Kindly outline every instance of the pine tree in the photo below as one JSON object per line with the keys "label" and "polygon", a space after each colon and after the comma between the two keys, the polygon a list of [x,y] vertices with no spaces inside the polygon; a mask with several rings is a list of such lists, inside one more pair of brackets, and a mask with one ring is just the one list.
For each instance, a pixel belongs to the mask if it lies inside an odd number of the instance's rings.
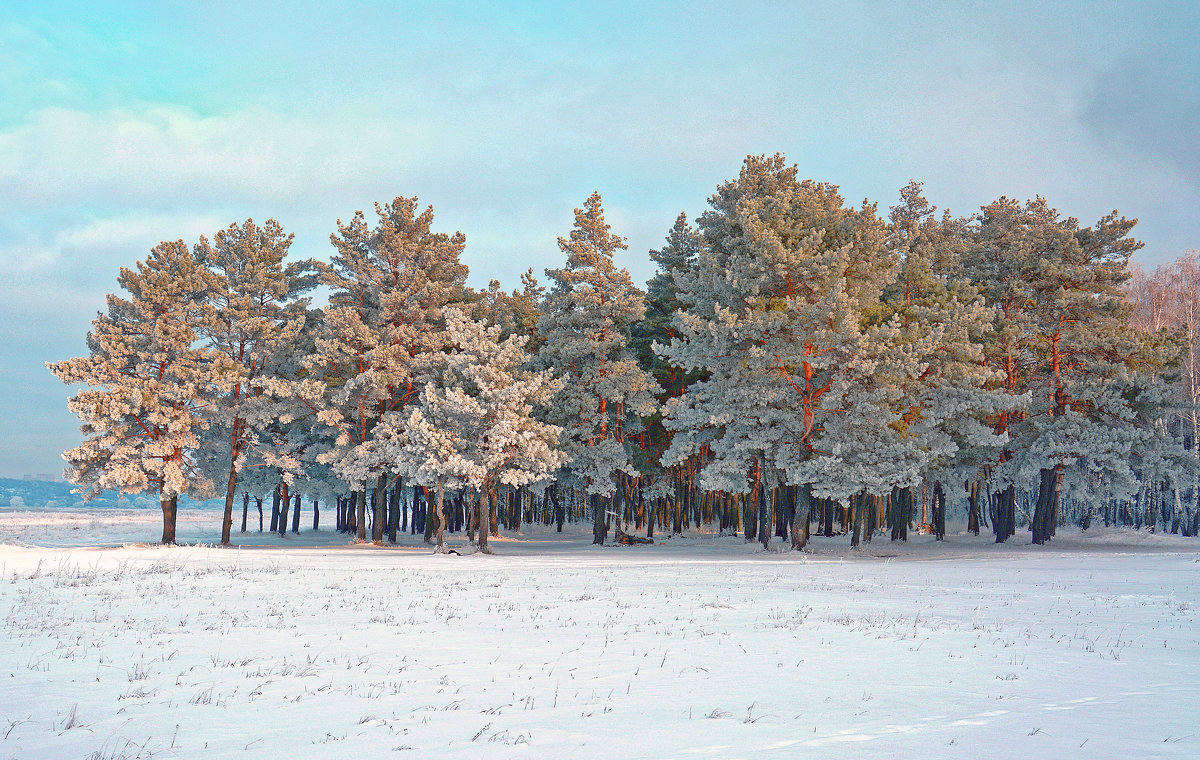
{"label": "pine tree", "polygon": [[[321,461],[332,466],[335,472],[353,486],[362,488],[361,504],[369,487],[375,491],[376,516],[372,540],[381,544],[383,535],[384,490],[389,478],[382,462],[372,458],[369,444],[376,426],[386,414],[400,409],[415,400],[424,385],[428,355],[443,348],[446,338],[441,312],[445,306],[463,301],[467,268],[459,259],[466,242],[463,234],[432,233],[433,207],[416,214],[417,198],[397,198],[387,205],[376,205],[378,225],[369,228],[362,212],[357,212],[349,224],[338,223],[339,233],[330,237],[337,250],[321,279],[333,290],[323,332],[306,364],[309,370],[326,382],[329,389],[317,419],[336,433],[336,449],[323,455]],[[359,540],[365,540],[365,520],[358,520]]]}
{"label": "pine tree", "polygon": [[[962,269],[962,258],[971,245],[973,233],[968,222],[945,213],[940,219],[921,193],[921,185],[914,181],[901,190],[901,203],[891,209],[889,247],[900,256],[898,278],[884,292],[885,313],[898,317],[901,343],[927,349],[920,358],[926,368],[904,388],[910,412],[904,423],[917,440],[917,451],[927,462],[923,476],[942,494],[945,483],[978,482],[986,468],[996,462],[1008,435],[995,433],[987,422],[999,414],[1020,409],[1023,401],[1000,388],[1000,374],[984,363],[983,343],[994,330],[995,314],[972,282],[956,276]],[[909,515],[906,509],[893,510],[893,539],[906,537]],[[895,501],[908,507],[912,502],[911,494],[894,494]],[[978,513],[970,515],[978,531]]]}
{"label": "pine tree", "polygon": [[[1056,229],[1039,233],[1039,240],[1052,240],[1035,285],[1038,338],[1034,351],[1035,365],[1035,413],[1029,418],[1034,437],[1026,466],[1039,465],[1039,497],[1033,520],[1033,542],[1042,543],[1055,535],[1062,490],[1084,499],[1102,492],[1128,494],[1137,489],[1133,468],[1141,468],[1148,480],[1178,479],[1184,458],[1181,448],[1154,424],[1162,418],[1168,392],[1162,381],[1164,370],[1178,359],[1178,345],[1143,335],[1130,327],[1123,287],[1130,277],[1129,258],[1143,244],[1129,236],[1137,221],[1121,218],[1115,210],[1090,227],[1080,228],[1074,219],[1060,220]],[[1070,237],[1062,240],[1059,230],[1069,231]]]}
{"label": "pine tree", "polygon": [[89,355],[46,365],[64,383],[85,385],[68,401],[68,408],[82,419],[83,444],[63,454],[70,465],[65,475],[87,499],[109,488],[127,493],[158,492],[163,514],[162,543],[175,543],[178,494],[203,490],[209,485],[200,480],[192,462],[204,424],[205,393],[216,373],[231,371],[228,363],[197,346],[199,337],[194,326],[206,322],[206,299],[214,284],[211,275],[197,263],[185,242],[181,240],[157,244],[144,262],[139,261],[134,269],[122,268],[117,282],[129,298],[109,294],[106,312],[97,315],[88,338]]}
{"label": "pine tree", "polygon": [[545,289],[529,269],[521,275],[522,288],[508,293],[503,290],[498,280],[492,280],[487,291],[482,292],[480,300],[473,304],[470,310],[471,318],[500,326],[502,339],[512,335],[523,335],[529,340],[525,349],[531,353],[537,353],[543,342],[538,330],[538,322],[541,316],[540,304],[544,297]]}
{"label": "pine tree", "polygon": [[379,455],[390,463],[393,470],[435,491],[437,524],[436,543],[438,552],[444,550],[444,495],[448,489],[466,488],[476,496],[479,550],[490,554],[487,501],[500,486],[519,487],[549,480],[567,458],[557,447],[562,428],[535,419],[534,406],[546,406],[563,385],[550,370],[531,372],[523,369],[531,360],[524,347],[529,338],[517,334],[501,340],[501,327],[470,320],[459,309],[446,309],[449,347],[440,358],[436,382],[426,384],[419,402],[404,414],[392,413],[380,427]]}
{"label": "pine tree", "polygon": [[703,376],[702,372],[686,372],[660,357],[654,350],[654,342],[665,345],[678,335],[673,323],[674,315],[682,308],[677,277],[685,276],[693,267],[703,247],[703,238],[688,221],[686,215],[681,213],[667,236],[665,245],[661,249],[649,251],[650,258],[658,265],[656,274],[647,282],[645,318],[633,326],[631,344],[644,368],[651,372],[661,389],[660,401],[679,396],[691,382]]}
{"label": "pine tree", "polygon": [[1003,317],[998,338],[992,342],[992,359],[1004,372],[1008,389],[1031,392],[1029,412],[1014,418],[1001,414],[1000,428],[1011,432],[1015,442],[1000,475],[1013,483],[1035,481],[1038,496],[1031,527],[1034,544],[1043,544],[1055,534],[1063,488],[1080,497],[1110,493],[1123,496],[1136,487],[1137,477],[1130,465],[1142,450],[1156,466],[1172,461],[1169,444],[1154,437],[1152,416],[1161,396],[1156,377],[1171,357],[1134,332],[1128,322],[1129,311],[1122,288],[1130,276],[1129,257],[1141,244],[1128,236],[1135,222],[1110,213],[1093,227],[1081,228],[1075,218],[1063,218],[1041,197],[1023,205],[1004,197],[982,209],[978,247],[967,261],[974,276]]}
{"label": "pine tree", "polygon": [[[987,303],[996,313],[994,328],[984,339],[984,362],[1001,376],[1000,385],[1009,395],[1030,398],[1031,379],[1029,358],[1035,329],[1031,311],[1034,301],[1030,278],[1040,266],[1037,252],[1024,232],[1026,226],[1040,223],[1036,213],[1029,213],[1015,200],[1004,197],[982,208],[972,244],[962,257],[962,274],[979,288]],[[1009,442],[1001,453],[999,463],[989,469],[987,474],[993,507],[993,529],[997,544],[1006,541],[1015,531],[1016,489],[1022,485],[1017,457],[1029,442],[1023,437],[1028,408],[999,411],[992,421],[996,434],[1009,436]]]}
{"label": "pine tree", "polygon": [[279,366],[296,347],[292,345],[306,322],[305,301],[299,297],[314,284],[304,265],[285,266],[285,259],[294,236],[285,233],[277,221],[271,218],[262,228],[249,219],[217,233],[213,242],[203,238],[193,251],[199,262],[214,274],[214,286],[209,292],[210,316],[200,329],[212,350],[226,357],[235,371],[221,379],[222,391],[209,410],[211,439],[220,436],[226,475],[226,494],[221,544],[229,545],[238,476],[248,448],[258,444],[260,432],[281,417],[276,398],[287,390],[272,386],[280,383]]}
{"label": "pine tree", "polygon": [[[660,408],[647,419],[645,433],[641,436],[640,455],[637,465],[653,494],[667,494],[667,481],[673,480],[681,484],[680,492],[687,492],[695,483],[684,484],[686,466],[678,463],[669,471],[661,466],[662,456],[670,445],[672,434],[663,424],[662,411],[668,401],[679,396],[694,382],[705,377],[704,371],[686,371],[659,356],[655,351],[655,344],[665,345],[678,336],[673,324],[674,315],[682,308],[676,278],[690,270],[700,253],[704,241],[682,212],[668,233],[664,247],[648,253],[658,266],[656,274],[647,282],[645,318],[632,326],[630,344],[642,368],[653,376],[660,389],[655,396]],[[648,522],[648,530],[652,533],[652,525]]]}
{"label": "pine tree", "polygon": [[[676,462],[707,452],[700,483],[708,490],[751,494],[757,506],[758,534],[769,544],[767,490],[786,482],[801,486],[804,505],[812,495],[846,499],[861,492],[874,493],[912,475],[895,464],[901,433],[889,426],[898,417],[890,407],[893,375],[918,371],[909,353],[895,348],[895,328],[868,323],[882,286],[893,277],[894,260],[883,247],[884,230],[872,207],[847,208],[834,186],[797,178],[797,169],[779,155],[748,157],[738,178],[721,186],[699,224],[704,241],[693,265],[675,277],[682,309],[673,318],[678,337],[659,349],[664,358],[683,369],[708,375],[668,404],[665,425],[676,432],[663,462]],[[793,545],[802,545],[806,536],[793,534]]]}
{"label": "pine tree", "polygon": [[[335,476],[329,466],[319,461],[320,456],[333,450],[333,431],[318,422],[317,415],[324,405],[327,388],[323,382],[309,377],[305,363],[314,352],[316,339],[324,333],[323,316],[321,310],[302,310],[303,303],[289,311],[302,314],[303,321],[299,328],[284,341],[263,346],[262,366],[271,370],[257,376],[252,386],[252,403],[245,407],[253,414],[248,425],[251,435],[238,468],[238,482],[257,494],[279,488],[281,501],[302,491],[329,500],[330,492],[342,493],[347,486]],[[213,447],[219,461],[228,462],[229,450],[227,439],[209,436],[206,442]],[[293,530],[298,529],[298,523],[293,522]]]}
{"label": "pine tree", "polygon": [[614,267],[614,252],[628,248],[622,237],[613,234],[605,221],[600,193],[593,193],[575,214],[575,224],[568,238],[558,238],[559,247],[567,256],[564,267],[545,271],[552,283],[537,328],[546,341],[538,355],[543,366],[553,368],[565,383],[546,419],[564,428],[564,448],[569,458],[568,471],[590,499],[594,518],[593,543],[603,544],[607,535],[606,502],[616,493],[622,493],[620,478],[637,478],[631,435],[641,430],[643,419],[654,412],[656,383],[638,364],[629,346],[630,329],[645,313],[644,296],[633,284],[627,270]]}

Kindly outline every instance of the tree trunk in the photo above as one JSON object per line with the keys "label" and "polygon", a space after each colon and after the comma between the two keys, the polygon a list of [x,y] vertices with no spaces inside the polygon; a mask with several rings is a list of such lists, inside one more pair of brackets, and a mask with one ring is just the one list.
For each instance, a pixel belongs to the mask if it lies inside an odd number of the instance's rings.
{"label": "tree trunk", "polygon": [[557,486],[553,484],[546,491],[553,506],[553,512],[556,525],[556,532],[562,533],[565,517],[565,511],[560,502],[557,493]]}
{"label": "tree trunk", "polygon": [[487,489],[481,488],[479,493],[479,497],[477,503],[477,531],[479,551],[486,554],[491,554],[493,553],[488,543],[488,536],[489,514]]}
{"label": "tree trunk", "polygon": [[418,508],[417,487],[413,486],[411,497],[408,503],[408,512],[409,516],[407,532],[411,535],[415,535],[418,530]]}
{"label": "tree trunk", "polygon": [[1165,494],[1164,486],[1160,485],[1154,489],[1154,498],[1151,500],[1146,520],[1148,529],[1151,534],[1156,532],[1158,523],[1163,510],[1162,508],[1163,498]]}
{"label": "tree trunk", "polygon": [[522,489],[517,488],[513,490],[513,525],[512,530],[516,533],[520,533],[523,520],[524,493]]}
{"label": "tree trunk", "polygon": [[477,544],[478,520],[478,510],[476,507],[476,501],[477,497],[472,496],[472,492],[464,492],[464,514],[469,541]]}
{"label": "tree trunk", "polygon": [[760,483],[757,489],[758,515],[758,531],[760,542],[764,550],[769,550],[770,543],[772,536],[771,524],[772,518],[771,497],[764,484]]}
{"label": "tree trunk", "polygon": [[991,515],[992,527],[996,543],[1001,543],[1005,541],[1007,537],[1003,535],[1003,531],[1001,525],[1003,519],[1001,515],[1001,492],[997,491],[989,492],[989,510]]}
{"label": "tree trunk", "polygon": [[398,533],[407,533],[409,528],[409,510],[406,502],[404,498],[404,492],[402,487],[397,487],[397,505],[399,513],[399,524]]}
{"label": "tree trunk", "polygon": [[286,534],[289,509],[291,500],[289,488],[285,482],[281,487],[280,512],[278,516],[277,527],[278,533],[281,537]]}
{"label": "tree trunk", "polygon": [[1045,468],[1040,471],[1040,479],[1038,499],[1033,517],[1032,532],[1032,544],[1042,545],[1053,536],[1059,498],[1059,467]]}
{"label": "tree trunk", "polygon": [[313,506],[313,530],[316,531],[319,529],[319,501],[314,497]]}
{"label": "tree trunk", "polygon": [[499,536],[498,515],[499,517],[499,497],[497,489],[493,489],[489,497],[489,524],[491,536]]}
{"label": "tree trunk", "polygon": [[678,535],[682,535],[683,525],[683,515],[686,487],[684,483],[683,475],[677,467],[674,486],[674,499],[670,502],[672,525],[672,536]]}
{"label": "tree trunk", "polygon": [[907,530],[912,517],[913,507],[913,497],[911,488],[894,488],[891,495],[892,510],[891,541],[907,541]]}
{"label": "tree trunk", "polygon": [[367,515],[366,510],[367,504],[366,491],[365,486],[357,492],[357,506],[355,518],[356,534],[356,541],[364,543],[367,541],[366,526]]}
{"label": "tree trunk", "polygon": [[259,524],[259,532],[262,533],[264,526],[264,512],[262,502],[262,498],[259,496],[255,496],[256,506],[258,514]]}
{"label": "tree trunk", "polygon": [[849,500],[849,504],[848,508],[849,512],[848,517],[850,523],[851,537],[851,547],[856,548],[860,546],[861,528],[861,517],[864,505],[861,502],[859,496],[852,496]]}
{"label": "tree trunk", "polygon": [[419,485],[414,484],[412,488],[412,501],[414,513],[414,518],[412,521],[412,532],[414,535],[418,533],[425,533],[427,521],[425,507],[421,499],[421,493]]}
{"label": "tree trunk", "polygon": [[933,491],[933,519],[935,535],[938,541],[944,540],[946,528],[945,527],[945,514],[946,510],[944,489],[940,481],[935,481]]}
{"label": "tree trunk", "polygon": [[811,486],[807,485],[795,486],[793,501],[793,516],[791,524],[791,550],[802,550],[806,545],[810,536],[810,521],[812,502]]}
{"label": "tree trunk", "polygon": [[875,534],[875,522],[879,512],[876,508],[875,496],[863,496],[858,503],[858,508],[864,512],[858,519],[863,521],[863,542],[870,544],[872,538]]}
{"label": "tree trunk", "polygon": [[434,540],[434,533],[438,526],[436,524],[437,517],[436,513],[432,511],[430,495],[428,488],[422,486],[422,501],[423,505],[422,509],[423,521],[423,541],[428,544],[432,544]]}
{"label": "tree trunk", "polygon": [[372,503],[373,509],[373,518],[371,536],[372,542],[377,545],[382,545],[387,521],[387,495],[386,490],[387,474],[380,474],[377,479],[373,493]]}
{"label": "tree trunk", "polygon": [[302,500],[302,494],[298,493],[295,496],[294,510],[292,517],[292,534],[299,534],[300,515]]}
{"label": "tree trunk", "polygon": [[164,492],[160,496],[160,502],[163,515],[163,530],[161,542],[163,544],[171,545],[176,543],[176,528],[178,495],[174,494],[169,497]]}
{"label": "tree trunk", "polygon": [[241,524],[241,534],[247,534],[248,514],[250,495],[247,491],[243,495],[243,508]]}
{"label": "tree trunk", "polygon": [[993,492],[994,503],[993,528],[996,543],[1003,543],[1010,537],[1015,534],[1015,487],[1011,483],[1003,491]]}
{"label": "tree trunk", "polygon": [[977,537],[980,532],[980,505],[979,500],[980,488],[977,482],[971,481],[968,486],[968,497],[969,501],[968,520],[968,531]]}
{"label": "tree trunk", "polygon": [[238,472],[236,466],[231,463],[228,479],[223,518],[222,524],[221,545],[226,546],[231,545],[231,534],[233,518],[233,506],[236,495],[236,491],[238,476]]}
{"label": "tree trunk", "polygon": [[756,498],[746,498],[746,495],[742,495],[742,518],[744,539],[748,543],[755,541],[757,537],[758,518],[755,509]]}
{"label": "tree trunk", "polygon": [[603,545],[606,540],[608,531],[605,512],[605,505],[601,496],[594,493],[589,495],[592,505],[592,509],[594,522],[593,529],[593,545]]}
{"label": "tree trunk", "polygon": [[389,542],[394,544],[397,542],[403,508],[402,504],[403,482],[403,478],[398,476],[395,486],[389,490],[389,507],[388,538]]}
{"label": "tree trunk", "polygon": [[[1196,465],[1192,472],[1190,497],[1184,500],[1184,516],[1182,522],[1185,527],[1182,532],[1185,537],[1196,537],[1196,532],[1191,526],[1195,523],[1194,516],[1200,516],[1200,425],[1194,406],[1191,414],[1192,426],[1192,449],[1193,457],[1196,461]],[[1193,393],[1193,404],[1195,404],[1197,395],[1194,388]],[[1192,375],[1193,385],[1196,377]]]}
{"label": "tree trunk", "polygon": [[826,498],[821,500],[821,512],[823,520],[823,535],[827,537],[834,537],[834,530],[833,526],[836,508],[835,503],[832,499]]}
{"label": "tree trunk", "polygon": [[286,535],[288,531],[288,510],[292,505],[292,492],[288,488],[288,484],[284,483],[281,490],[280,507],[280,525],[277,526],[280,528],[280,535]]}
{"label": "tree trunk", "polygon": [[280,497],[280,490],[279,485],[276,485],[272,495],[272,506],[270,528],[271,533],[278,531],[279,513],[280,509],[279,505]]}
{"label": "tree trunk", "polygon": [[446,522],[443,508],[444,502],[444,489],[440,483],[436,488],[436,517],[437,521],[436,544],[436,551],[441,552],[445,551],[444,542],[444,535]]}

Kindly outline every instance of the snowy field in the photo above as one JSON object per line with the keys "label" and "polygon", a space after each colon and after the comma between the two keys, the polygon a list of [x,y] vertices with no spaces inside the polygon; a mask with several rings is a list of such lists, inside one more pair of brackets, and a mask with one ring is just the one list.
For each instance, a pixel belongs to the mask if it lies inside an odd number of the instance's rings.
{"label": "snowy field", "polygon": [[354,546],[332,530],[286,538],[250,534],[239,550],[210,546],[220,517],[212,511],[181,513],[179,538],[198,545],[167,548],[133,543],[158,537],[160,515],[153,510],[0,511],[0,758],[378,757],[531,758],[1197,758],[1200,750],[1200,543],[1173,537],[1120,532],[1062,533],[1047,547],[1031,547],[1022,530],[1009,546],[959,534],[939,545],[922,535],[901,546],[879,539],[859,553],[840,539],[815,539],[811,553],[761,552],[739,539],[702,536],[641,547],[589,547],[586,527],[560,536],[535,528],[525,536],[495,540],[496,556],[435,556],[416,542],[389,548]]}

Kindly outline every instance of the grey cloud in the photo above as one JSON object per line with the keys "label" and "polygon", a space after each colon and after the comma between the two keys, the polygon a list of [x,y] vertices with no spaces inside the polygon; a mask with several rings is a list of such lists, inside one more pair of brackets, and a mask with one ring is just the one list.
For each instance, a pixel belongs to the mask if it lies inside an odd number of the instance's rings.
{"label": "grey cloud", "polygon": [[1080,123],[1107,151],[1118,156],[1133,156],[1154,161],[1180,172],[1196,188],[1200,189],[1200,99],[1200,73],[1186,70],[1153,70],[1142,62],[1124,62],[1118,67],[1111,68],[1093,77],[1084,95],[1079,116]]}

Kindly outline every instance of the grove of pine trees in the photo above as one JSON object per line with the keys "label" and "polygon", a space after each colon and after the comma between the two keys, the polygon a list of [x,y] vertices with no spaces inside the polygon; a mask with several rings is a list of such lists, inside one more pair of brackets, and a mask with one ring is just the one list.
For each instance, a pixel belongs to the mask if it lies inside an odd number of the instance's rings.
{"label": "grove of pine trees", "polygon": [[[770,547],[774,537],[799,550],[815,535],[850,534],[853,546],[882,534],[903,541],[914,527],[945,536],[947,509],[963,508],[971,532],[989,529],[999,543],[1026,527],[1037,545],[1051,540],[1060,525],[1124,525],[1196,536],[1200,525],[1200,268],[1195,251],[1149,275],[1136,268],[1132,221],[1111,213],[1090,227],[1058,213],[1046,200],[999,199],[966,218],[938,212],[911,182],[886,214],[872,203],[848,204],[834,185],[802,178],[777,154],[747,157],[739,176],[719,186],[694,224],[682,213],[652,257],[659,269],[642,292],[613,258],[628,246],[606,221],[600,194],[588,197],[558,245],[565,259],[541,284],[530,270],[511,294],[494,281],[482,292],[466,286],[465,235],[435,232],[433,210],[403,196],[337,224],[330,261],[288,260],[292,238],[277,221],[237,223],[197,243],[163,242],[117,279],[121,290],[92,323],[86,356],[47,365],[65,383],[81,386],[68,405],[82,419],[83,444],[65,453],[68,477],[86,497],[108,490],[158,493],[163,509],[163,543],[174,543],[177,497],[224,495],[221,542],[229,545],[240,491],[244,533],[252,498],[260,516],[269,497],[272,530],[298,532],[304,495],[318,529],[322,503],[340,531],[380,544],[411,532],[444,550],[446,532],[464,530],[483,552],[502,527],[587,521],[596,544],[704,526]],[[308,294],[321,285],[329,304],[318,309]]]}

